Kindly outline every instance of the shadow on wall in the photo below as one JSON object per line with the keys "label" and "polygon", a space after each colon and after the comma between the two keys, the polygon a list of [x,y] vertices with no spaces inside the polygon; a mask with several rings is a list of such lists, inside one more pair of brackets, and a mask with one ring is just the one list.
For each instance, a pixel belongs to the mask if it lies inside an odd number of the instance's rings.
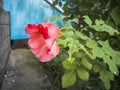
{"label": "shadow on wall", "polygon": [[28,39],[21,39],[19,40],[11,40],[11,47],[12,49],[23,48],[29,48],[29,47],[27,43]]}

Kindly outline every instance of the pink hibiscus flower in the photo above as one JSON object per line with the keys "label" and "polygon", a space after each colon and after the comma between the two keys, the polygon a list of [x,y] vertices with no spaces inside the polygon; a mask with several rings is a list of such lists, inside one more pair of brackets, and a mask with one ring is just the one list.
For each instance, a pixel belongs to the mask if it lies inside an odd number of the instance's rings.
{"label": "pink hibiscus flower", "polygon": [[60,30],[59,29],[55,24],[46,22],[42,24],[35,24],[37,25],[33,24],[28,24],[26,28],[25,29],[25,33],[29,34],[31,35],[28,41],[28,43],[32,52],[33,52],[38,59],[42,62],[47,62],[54,58],[55,56],[59,54],[59,47],[56,43],[57,37],[58,39],[58,34]]}

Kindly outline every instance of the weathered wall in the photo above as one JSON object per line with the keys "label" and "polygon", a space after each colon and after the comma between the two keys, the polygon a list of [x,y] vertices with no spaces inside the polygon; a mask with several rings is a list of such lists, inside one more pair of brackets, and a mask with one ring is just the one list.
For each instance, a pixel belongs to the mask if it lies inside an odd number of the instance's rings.
{"label": "weathered wall", "polygon": [[3,74],[5,70],[6,64],[8,60],[10,49],[10,39],[9,26],[10,28],[9,23],[9,13],[5,12],[2,8],[2,0],[0,0],[0,88],[1,86],[1,85]]}
{"label": "weathered wall", "polygon": [[0,0],[0,7],[2,7],[3,0]]}

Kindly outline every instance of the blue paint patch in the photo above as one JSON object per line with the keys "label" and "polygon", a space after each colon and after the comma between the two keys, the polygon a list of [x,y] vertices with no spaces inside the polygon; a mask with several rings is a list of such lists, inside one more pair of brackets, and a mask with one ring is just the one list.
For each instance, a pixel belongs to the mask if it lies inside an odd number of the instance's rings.
{"label": "blue paint patch", "polygon": [[11,40],[24,39],[28,38],[30,36],[26,34],[25,34],[24,30],[25,30],[26,25],[30,23],[38,24],[39,23],[43,23],[45,21],[50,21],[60,25],[61,24],[61,20],[60,22],[57,22],[49,20],[49,17],[52,17],[54,15],[61,15],[60,13],[56,11],[57,10],[53,8],[47,3],[43,0],[4,0],[3,6],[6,11],[10,12],[10,19],[11,29],[10,27],[11,35]]}

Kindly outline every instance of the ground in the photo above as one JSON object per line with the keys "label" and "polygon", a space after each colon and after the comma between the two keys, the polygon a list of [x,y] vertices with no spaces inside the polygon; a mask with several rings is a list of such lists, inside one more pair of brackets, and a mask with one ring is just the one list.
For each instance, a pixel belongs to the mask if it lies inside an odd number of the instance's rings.
{"label": "ground", "polygon": [[44,70],[41,64],[33,55],[29,49],[14,49],[16,50],[11,50],[11,52],[9,60],[7,66],[6,74],[4,76],[1,90],[54,90],[54,88],[53,88],[51,83],[48,78],[48,77],[44,71]]}

